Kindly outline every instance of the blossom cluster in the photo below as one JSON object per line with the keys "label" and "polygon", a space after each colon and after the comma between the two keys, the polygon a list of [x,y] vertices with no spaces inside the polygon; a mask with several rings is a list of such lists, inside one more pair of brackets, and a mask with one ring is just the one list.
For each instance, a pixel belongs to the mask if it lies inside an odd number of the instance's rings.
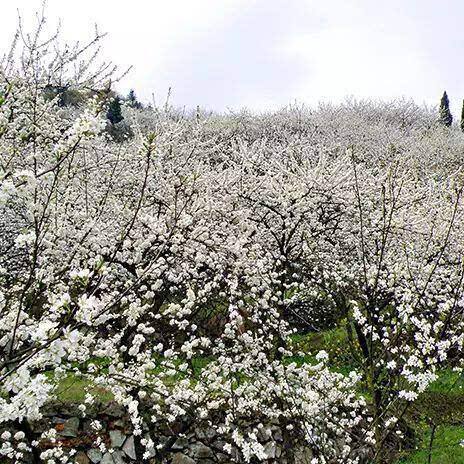
{"label": "blossom cluster", "polygon": [[[428,114],[405,102],[389,109],[358,104],[312,111],[293,107],[271,115],[189,116],[170,110],[125,108],[125,117],[133,128],[133,137],[120,142],[105,134],[105,68],[79,67],[83,51],[57,53],[54,41],[36,41],[26,46],[17,63],[12,52],[0,75],[0,427],[39,420],[43,407],[57,396],[61,380],[71,373],[105,389],[127,410],[133,433],[146,455],[166,456],[169,446],[157,444],[157,432],[181,434],[212,428],[223,437],[225,454],[238,463],[269,459],[265,446],[274,426],[283,432],[288,449],[310,448],[314,464],[358,462],[360,447],[371,446],[375,457],[389,433],[399,433],[397,417],[437,378],[438,370],[448,362],[460,366],[463,341],[463,242],[462,179],[458,169],[463,138],[434,125]],[[319,331],[342,322],[349,334],[357,369],[345,375],[334,371],[325,351],[303,363],[291,346],[296,331]],[[84,109],[66,111],[43,91],[51,85],[64,86],[89,94]],[[3,433],[0,453],[13,460],[33,446],[30,437]],[[39,457],[50,464],[74,456],[58,446]],[[359,394],[361,383],[371,393],[371,404]],[[84,415],[93,398],[89,393],[79,409]]]}

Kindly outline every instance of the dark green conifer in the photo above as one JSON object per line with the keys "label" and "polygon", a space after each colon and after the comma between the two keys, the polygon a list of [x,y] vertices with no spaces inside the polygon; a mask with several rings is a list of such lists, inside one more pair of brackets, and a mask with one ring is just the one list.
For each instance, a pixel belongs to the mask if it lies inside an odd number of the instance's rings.
{"label": "dark green conifer", "polygon": [[449,101],[446,90],[445,90],[441,99],[439,110],[439,122],[444,125],[448,127],[452,125],[453,118],[449,107]]}
{"label": "dark green conifer", "polygon": [[130,107],[138,109],[142,108],[142,104],[138,101],[134,90],[132,89],[131,89],[128,94],[127,99],[127,103]]}
{"label": "dark green conifer", "polygon": [[461,116],[461,121],[460,126],[462,131],[464,132],[464,99],[463,102]]}
{"label": "dark green conifer", "polygon": [[110,101],[109,106],[107,112],[107,119],[114,125],[120,122],[124,119],[122,115],[120,96],[116,96]]}

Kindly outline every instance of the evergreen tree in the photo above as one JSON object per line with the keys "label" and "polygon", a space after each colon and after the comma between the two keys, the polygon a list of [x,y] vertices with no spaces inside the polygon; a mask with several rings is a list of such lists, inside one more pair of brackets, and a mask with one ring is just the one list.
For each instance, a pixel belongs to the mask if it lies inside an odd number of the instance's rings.
{"label": "evergreen tree", "polygon": [[464,99],[463,102],[461,117],[461,121],[460,125],[461,127],[461,129],[464,133]]}
{"label": "evergreen tree", "polygon": [[127,99],[128,105],[133,108],[139,109],[142,108],[142,104],[138,101],[134,90],[132,89],[131,89],[128,94]]}
{"label": "evergreen tree", "polygon": [[121,104],[120,97],[116,96],[110,101],[107,113],[107,119],[114,125],[120,122],[124,119],[122,115],[121,108]]}
{"label": "evergreen tree", "polygon": [[448,127],[450,127],[452,123],[453,119],[449,106],[449,101],[446,90],[445,90],[441,99],[439,111],[439,122],[444,125]]}

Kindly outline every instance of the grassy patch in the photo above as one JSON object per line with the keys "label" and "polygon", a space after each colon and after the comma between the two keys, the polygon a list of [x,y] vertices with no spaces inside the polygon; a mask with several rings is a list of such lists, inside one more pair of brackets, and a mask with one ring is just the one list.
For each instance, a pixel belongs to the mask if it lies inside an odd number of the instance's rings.
{"label": "grassy patch", "polygon": [[[417,438],[417,449],[403,452],[396,464],[427,464],[431,429],[431,424],[435,424],[436,428],[431,457],[431,464],[464,464],[464,449],[460,444],[464,437],[464,375],[445,368],[439,377],[414,404],[405,419],[415,430]],[[294,335],[292,339],[292,348],[300,354],[285,359],[286,363],[295,362],[299,365],[316,363],[315,355],[322,349],[329,354],[330,364],[335,371],[347,374],[354,369],[356,363],[348,348],[349,344],[348,336],[344,328],[339,327],[325,332]],[[87,390],[101,402],[106,403],[113,399],[113,395],[102,387],[92,385],[91,381],[71,372],[67,377],[61,380],[57,389],[57,400],[63,403],[83,402]],[[195,357],[189,361],[191,375],[193,372],[193,379],[197,378],[213,359],[206,357]],[[186,374],[179,372],[165,378],[166,384],[173,384],[184,378]],[[92,361],[103,372],[107,370],[108,359]],[[152,371],[154,375],[165,370],[161,365]],[[174,366],[185,360],[173,360]],[[78,370],[80,366],[73,366]]]}
{"label": "grassy patch", "polygon": [[87,391],[100,401],[103,403],[107,403],[113,399],[112,393],[103,388],[94,385],[87,379],[71,374],[60,381],[56,391],[56,397],[58,401],[65,403],[83,402]]}
{"label": "grassy patch", "polygon": [[430,391],[443,393],[454,392],[456,393],[461,392],[464,394],[464,374],[456,372],[451,369],[445,369],[440,372],[439,378],[431,384],[428,390]]}
{"label": "grassy patch", "polygon": [[[460,445],[460,441],[464,439],[464,428],[457,426],[438,426],[436,430],[431,457],[432,455],[431,464],[460,464],[464,463],[464,448]],[[397,464],[428,464],[428,446],[430,438],[430,429],[423,436],[418,450],[409,454],[408,456],[400,459]]]}
{"label": "grassy patch", "polygon": [[464,464],[464,448],[459,444],[464,438],[464,391],[464,380],[462,374],[457,373],[450,369],[446,369],[440,373],[439,378],[429,386],[428,390],[422,394],[412,407],[409,413],[408,422],[415,425],[416,434],[419,438],[418,450],[407,453],[399,460],[397,464],[428,464],[429,448],[432,425],[436,427],[431,456],[431,464]]}
{"label": "grassy patch", "polygon": [[316,332],[305,334],[296,334],[291,337],[292,343],[292,347],[296,352],[300,351],[305,354],[301,356],[296,355],[291,357],[291,360],[296,362],[299,365],[307,363],[314,364],[318,362],[315,357],[318,352],[322,350],[327,352],[329,356],[329,365],[333,371],[348,375],[351,371],[356,370],[356,362],[353,355],[349,349],[350,343],[347,332],[344,327],[338,327],[333,329],[321,332]]}

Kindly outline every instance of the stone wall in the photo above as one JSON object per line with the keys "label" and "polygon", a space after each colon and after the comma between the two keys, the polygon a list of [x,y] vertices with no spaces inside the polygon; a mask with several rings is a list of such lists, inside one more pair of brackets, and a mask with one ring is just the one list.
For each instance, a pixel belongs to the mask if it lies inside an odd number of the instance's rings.
{"label": "stone wall", "polygon": [[[147,462],[151,464],[190,464],[241,463],[238,453],[224,454],[224,443],[212,428],[176,436],[159,435],[146,460],[142,459],[143,452],[138,441],[131,433],[132,428],[128,417],[122,408],[113,402],[99,408],[95,407],[83,416],[77,405],[69,404],[46,408],[42,420],[30,424],[29,439],[38,440],[39,453],[62,450],[64,455],[68,455],[73,449],[78,451],[67,461],[82,464],[125,464]],[[309,464],[313,456],[309,449],[290,450],[285,446],[282,432],[278,426],[272,426],[260,439],[267,442],[265,448],[269,463]],[[31,454],[27,454],[21,462],[28,463],[37,462]],[[44,438],[42,434],[46,433],[53,428],[54,438]],[[92,424],[96,419],[102,425],[97,432]],[[106,450],[102,451],[98,448],[99,443],[104,443]],[[0,462],[20,462],[4,460]],[[157,454],[157,448],[163,451]]]}

